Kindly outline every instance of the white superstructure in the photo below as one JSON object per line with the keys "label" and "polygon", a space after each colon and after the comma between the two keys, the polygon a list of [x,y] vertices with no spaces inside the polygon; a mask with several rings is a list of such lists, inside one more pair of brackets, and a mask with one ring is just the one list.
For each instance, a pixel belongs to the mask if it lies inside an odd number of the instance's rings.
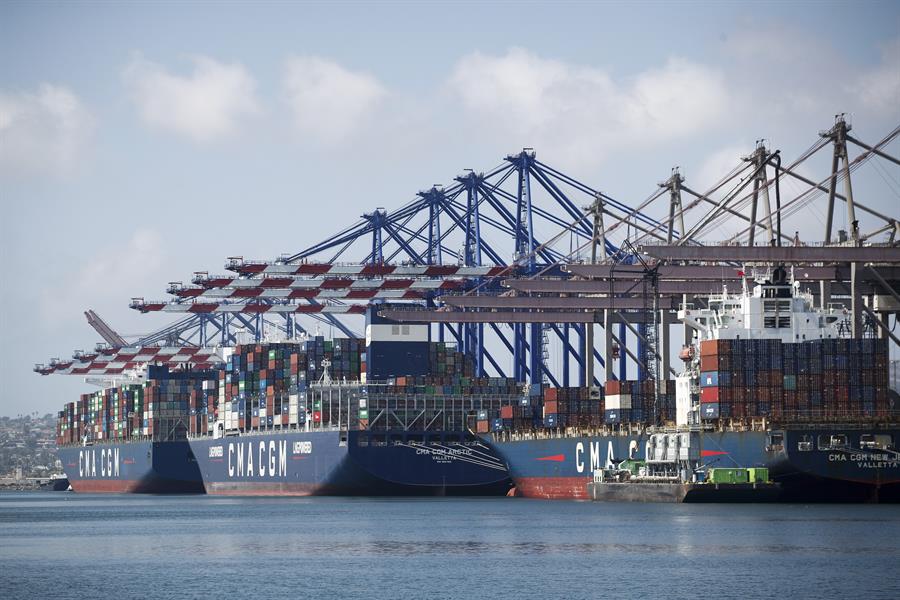
{"label": "white superstructure", "polygon": [[751,291],[745,278],[741,294],[730,294],[724,289],[722,294],[708,297],[708,307],[699,309],[684,307],[678,312],[678,318],[697,332],[696,342],[715,339],[778,339],[783,343],[798,343],[810,340],[840,337],[841,328],[846,326],[848,316],[845,310],[838,308],[823,309],[815,307],[812,295],[799,290],[799,282],[786,282],[783,270],[776,269],[771,281],[757,281]]}

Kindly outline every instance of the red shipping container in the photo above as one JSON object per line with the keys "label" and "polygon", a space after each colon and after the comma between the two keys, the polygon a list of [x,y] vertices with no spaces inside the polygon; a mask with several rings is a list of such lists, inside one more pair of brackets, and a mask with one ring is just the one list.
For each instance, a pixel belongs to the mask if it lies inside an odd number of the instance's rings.
{"label": "red shipping container", "polygon": [[[544,390],[544,399],[553,401],[557,400],[558,396],[558,392],[557,388],[549,387]],[[554,410],[550,412],[555,412]]]}
{"label": "red shipping container", "polygon": [[719,388],[715,387],[706,387],[701,389],[700,397],[701,403],[719,403]]}
{"label": "red shipping container", "polygon": [[513,406],[502,406],[500,410],[500,417],[503,419],[513,419]]}
{"label": "red shipping container", "polygon": [[550,401],[544,401],[544,414],[555,414],[559,412],[558,400],[554,400]]}
{"label": "red shipping container", "polygon": [[605,385],[605,395],[615,395],[621,393],[621,382],[617,380],[608,380]]}

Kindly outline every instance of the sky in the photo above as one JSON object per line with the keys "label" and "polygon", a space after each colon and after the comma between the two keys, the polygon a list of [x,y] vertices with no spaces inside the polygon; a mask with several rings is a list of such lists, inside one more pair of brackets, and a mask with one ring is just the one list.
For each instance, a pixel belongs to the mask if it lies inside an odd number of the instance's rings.
{"label": "sky", "polygon": [[[131,297],[164,298],[168,281],[188,281],[194,271],[222,272],[226,256],[268,259],[307,247],[378,207],[398,207],[435,182],[450,182],[467,167],[485,171],[524,147],[534,147],[540,159],[628,204],[638,204],[678,165],[692,187],[705,189],[751,151],[759,138],[793,158],[812,144],[838,113],[847,113],[857,137],[872,144],[900,124],[900,2],[567,3],[509,2],[151,3],[7,2],[0,4],[0,341],[0,415],[53,411],[91,388],[77,377],[39,377],[32,365],[92,347],[100,339],[84,320],[83,310],[94,309],[122,334],[150,333],[173,319],[164,315],[142,315],[127,308]],[[900,215],[900,174],[894,165],[869,163],[854,174],[854,194],[887,215]],[[822,213],[812,208],[797,227],[806,236],[821,235]],[[828,155],[804,172],[825,177]],[[900,156],[896,141],[887,150]]]}

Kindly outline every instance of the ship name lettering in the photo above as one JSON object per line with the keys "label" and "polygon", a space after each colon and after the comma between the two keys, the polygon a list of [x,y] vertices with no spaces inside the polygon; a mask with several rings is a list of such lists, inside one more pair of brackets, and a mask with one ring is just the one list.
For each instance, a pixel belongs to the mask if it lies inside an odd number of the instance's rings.
{"label": "ship name lettering", "polygon": [[258,446],[259,450],[258,458],[259,470],[259,477],[266,477],[266,462],[264,462],[264,458],[266,447],[265,441],[260,441]]}
{"label": "ship name lettering", "polygon": [[308,454],[312,453],[312,441],[295,441],[292,446],[292,455]]}
{"label": "ship name lettering", "polygon": [[97,477],[96,451],[92,449],[93,450],[85,450],[79,451],[79,477]]}
{"label": "ship name lettering", "polygon": [[885,454],[871,454],[861,453],[859,454],[853,454],[850,456],[850,460],[855,461],[890,461],[890,457]]}
{"label": "ship name lettering", "polygon": [[600,442],[590,442],[589,445],[590,469],[591,472],[600,468]]}
{"label": "ship name lettering", "polygon": [[613,463],[614,455],[614,450],[612,441],[609,441],[608,443],[606,464],[605,462],[604,468],[611,468],[615,466]]}
{"label": "ship name lettering", "polygon": [[896,461],[891,461],[889,460],[887,461],[858,462],[857,463],[858,468],[865,469],[876,469],[897,468],[900,464]]}
{"label": "ship name lettering", "polygon": [[584,470],[584,463],[581,456],[584,452],[584,447],[582,442],[577,442],[575,448],[575,461],[576,471],[581,474]]}
{"label": "ship name lettering", "polygon": [[[588,442],[589,473],[600,468],[600,442]],[[575,464],[577,473],[583,473],[585,469],[585,464],[583,457],[585,450],[583,442],[577,442],[575,449]]]}
{"label": "ship name lettering", "polygon": [[[100,457],[101,477],[119,477],[119,447],[115,448],[105,448],[101,450]],[[94,475],[96,475],[96,471],[94,470]]]}
{"label": "ship name lettering", "polygon": [[285,477],[287,473],[287,440],[270,441],[260,441],[255,447],[253,442],[233,444],[229,442],[227,453],[227,473],[229,477]]}

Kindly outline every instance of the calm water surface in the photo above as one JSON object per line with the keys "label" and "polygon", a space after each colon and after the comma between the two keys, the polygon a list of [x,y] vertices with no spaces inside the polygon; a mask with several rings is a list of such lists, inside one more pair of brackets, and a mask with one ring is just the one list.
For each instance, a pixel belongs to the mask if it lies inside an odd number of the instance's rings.
{"label": "calm water surface", "polygon": [[616,504],[515,499],[475,499],[217,498],[201,496],[100,496],[65,493],[0,493],[0,598],[266,598],[276,596],[302,598],[722,598],[900,598],[900,506],[708,505]]}

